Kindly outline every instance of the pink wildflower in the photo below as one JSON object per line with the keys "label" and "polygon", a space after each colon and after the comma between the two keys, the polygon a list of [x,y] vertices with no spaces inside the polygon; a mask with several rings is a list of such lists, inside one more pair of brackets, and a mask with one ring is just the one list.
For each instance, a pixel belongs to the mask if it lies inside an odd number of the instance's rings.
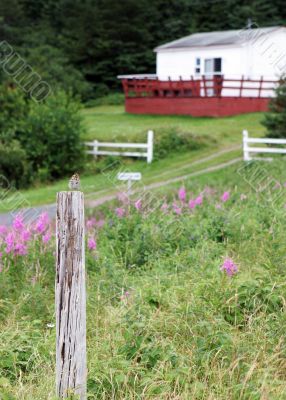
{"label": "pink wildflower", "polygon": [[49,222],[49,218],[47,213],[42,213],[38,219],[36,223],[36,224],[35,228],[37,232],[42,234],[47,229]]}
{"label": "pink wildflower", "polygon": [[141,199],[138,199],[135,203],[134,205],[137,210],[140,210],[142,207],[142,203]]}
{"label": "pink wildflower", "polygon": [[203,191],[204,194],[208,196],[208,195],[211,196],[214,194],[215,194],[215,190],[208,186],[206,186]]}
{"label": "pink wildflower", "polygon": [[6,251],[7,254],[12,253],[10,252],[14,249],[15,241],[15,234],[13,232],[9,232],[11,233],[8,233],[5,239],[6,247],[5,251]]}
{"label": "pink wildflower", "polygon": [[221,201],[223,202],[227,202],[225,201],[229,200],[230,196],[230,194],[227,190],[226,193],[225,191],[221,197]]}
{"label": "pink wildflower", "polygon": [[124,216],[125,212],[125,210],[123,208],[119,207],[120,208],[116,208],[115,211],[117,216],[121,218]]}
{"label": "pink wildflower", "polygon": [[96,220],[94,217],[88,220],[87,221],[86,223],[87,229],[91,229],[95,226],[96,222]]}
{"label": "pink wildflower", "polygon": [[104,219],[100,219],[100,220],[96,222],[96,226],[99,228],[101,228],[103,225],[104,227],[105,221]]}
{"label": "pink wildflower", "polygon": [[21,239],[24,243],[25,242],[29,241],[31,236],[31,232],[25,229],[21,232]]}
{"label": "pink wildflower", "polygon": [[21,214],[17,214],[14,219],[13,222],[13,226],[14,230],[19,231],[19,232],[23,230],[24,229],[23,216]]}
{"label": "pink wildflower", "polygon": [[129,199],[126,193],[122,192],[120,192],[117,197],[119,198],[117,199],[123,203],[123,204],[127,204],[129,203]]}
{"label": "pink wildflower", "polygon": [[186,191],[184,187],[181,187],[178,191],[178,197],[180,201],[185,202],[186,198]]}
{"label": "pink wildflower", "polygon": [[189,207],[190,209],[194,209],[196,206],[196,201],[194,199],[190,199],[189,202]]}
{"label": "pink wildflower", "polygon": [[225,271],[226,274],[231,277],[232,276],[238,272],[238,268],[237,266],[231,258],[225,258],[223,263],[220,269],[222,270],[220,271]]}
{"label": "pink wildflower", "polygon": [[130,292],[126,291],[121,295],[123,296],[120,296],[120,300],[123,301],[129,300],[128,299],[130,296]]}
{"label": "pink wildflower", "polygon": [[49,232],[47,232],[43,235],[42,240],[44,244],[45,242],[45,244],[49,242],[51,238],[51,233]]}
{"label": "pink wildflower", "polygon": [[7,227],[3,225],[0,225],[0,236],[2,236],[6,234],[7,232]]}
{"label": "pink wildflower", "polygon": [[174,211],[177,215],[181,215],[182,214],[182,210],[175,202],[173,205],[173,209]]}
{"label": "pink wildflower", "polygon": [[195,204],[197,205],[201,205],[203,201],[203,197],[204,196],[200,195],[195,199]]}
{"label": "pink wildflower", "polygon": [[161,207],[161,211],[165,212],[166,211],[167,211],[169,207],[167,203],[165,202],[164,202]]}
{"label": "pink wildflower", "polygon": [[93,238],[89,238],[88,241],[88,247],[90,251],[91,249],[91,251],[96,249],[97,245],[95,239]]}
{"label": "pink wildflower", "polygon": [[17,243],[14,248],[14,254],[16,255],[20,255],[22,256],[27,254],[27,248],[25,244],[21,243]]}

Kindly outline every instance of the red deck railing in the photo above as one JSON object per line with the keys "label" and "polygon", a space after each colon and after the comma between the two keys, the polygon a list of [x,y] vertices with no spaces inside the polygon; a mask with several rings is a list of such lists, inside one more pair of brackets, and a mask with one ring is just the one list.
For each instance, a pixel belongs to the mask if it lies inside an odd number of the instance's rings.
{"label": "red deck railing", "polygon": [[271,97],[279,81],[270,80],[266,80],[262,77],[259,79],[247,79],[242,76],[240,79],[230,79],[218,74],[217,76],[209,77],[202,76],[202,79],[195,79],[192,77],[188,81],[183,79],[163,81],[162,80],[146,78],[147,79],[137,78],[122,78],[122,82],[123,88],[126,98],[151,97],[163,98],[178,97],[242,97],[265,98]]}

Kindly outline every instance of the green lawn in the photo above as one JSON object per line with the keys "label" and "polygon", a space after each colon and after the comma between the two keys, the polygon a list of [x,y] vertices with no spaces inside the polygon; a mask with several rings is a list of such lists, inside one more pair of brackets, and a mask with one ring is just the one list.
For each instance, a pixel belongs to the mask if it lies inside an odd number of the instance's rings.
{"label": "green lawn", "polygon": [[131,141],[141,134],[149,129],[156,131],[155,129],[173,126],[192,133],[213,135],[216,139],[222,139],[224,142],[233,143],[241,140],[241,133],[243,129],[248,129],[250,134],[256,136],[260,136],[264,133],[264,129],[260,123],[263,118],[263,113],[255,113],[223,118],[205,118],[207,117],[198,118],[187,116],[165,116],[125,114],[123,106],[99,106],[92,108],[84,109],[82,112],[84,116],[87,133],[84,139],[91,140],[97,139],[100,140],[112,140],[124,139]]}
{"label": "green lawn", "polygon": [[[133,115],[125,113],[123,106],[99,106],[82,110],[84,118],[84,123],[87,129],[87,133],[83,140],[95,139],[117,141],[123,140],[128,141],[137,141],[149,129],[153,129],[156,136],[156,130],[165,128],[176,127],[188,133],[213,136],[217,141],[216,147],[212,147],[202,150],[172,154],[167,158],[154,162],[149,166],[143,160],[130,163],[124,159],[125,167],[143,173],[144,184],[190,173],[203,168],[237,157],[242,154],[240,150],[236,150],[228,154],[220,155],[216,158],[193,166],[192,162],[197,161],[219,150],[241,144],[242,138],[241,131],[247,128],[252,136],[262,136],[265,132],[260,122],[264,118],[262,113],[247,114],[228,118],[196,118],[185,116],[165,116]],[[48,204],[55,202],[57,192],[67,189],[68,178],[50,185],[21,191],[21,194],[29,206]],[[115,191],[115,176],[118,170],[113,170],[111,183],[103,174],[82,175],[82,187],[87,196],[91,198],[96,198]],[[13,203],[1,200],[0,205],[0,212],[7,212],[13,208]]]}

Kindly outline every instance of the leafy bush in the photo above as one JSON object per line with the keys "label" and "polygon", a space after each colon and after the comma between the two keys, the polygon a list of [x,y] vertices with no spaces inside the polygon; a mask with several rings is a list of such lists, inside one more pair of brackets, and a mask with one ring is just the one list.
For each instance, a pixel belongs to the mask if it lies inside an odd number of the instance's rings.
{"label": "leafy bush", "polygon": [[205,135],[203,136],[197,135],[187,132],[183,132],[176,128],[172,127],[171,128],[163,129],[156,130],[154,137],[154,159],[160,159],[164,158],[169,154],[176,151],[197,150],[206,147],[210,144],[215,144],[215,139]]}
{"label": "leafy bush", "polygon": [[22,186],[26,186],[28,182],[28,165],[27,156],[25,150],[20,146],[19,142],[14,140],[7,143],[0,141],[0,174],[5,177],[8,181],[10,185],[18,187]]}
{"label": "leafy bush", "polygon": [[26,119],[18,133],[18,139],[26,150],[28,159],[34,172],[34,178],[38,176],[38,173],[43,174],[48,178],[53,179],[59,178],[81,169],[84,159],[84,151],[81,136],[82,129],[81,124],[81,118],[79,114],[79,104],[70,98],[70,96],[62,92],[49,96],[45,102],[41,104],[31,102],[30,109]]}
{"label": "leafy bush", "polygon": [[89,100],[85,105],[88,107],[92,107],[104,105],[123,105],[124,103],[125,97],[123,93],[111,93],[113,94],[109,94],[103,97],[97,97],[99,98]]}
{"label": "leafy bush", "polygon": [[279,86],[276,91],[276,97],[271,100],[270,105],[270,113],[266,114],[265,120],[263,122],[264,126],[266,126],[268,131],[266,136],[272,138],[286,138],[286,76],[281,78]]}
{"label": "leafy bush", "polygon": [[27,100],[22,92],[6,82],[0,86],[0,127],[1,131],[0,146],[0,173],[6,177],[9,182],[14,184],[18,187],[23,186],[36,179],[44,181],[61,177],[81,169],[84,162],[84,151],[81,139],[82,127],[79,112],[80,105],[70,95],[63,92],[58,92],[49,96],[45,102],[39,103]]}
{"label": "leafy bush", "polygon": [[28,104],[26,100],[22,91],[16,88],[9,82],[5,82],[4,84],[0,85],[0,121],[1,141],[9,141],[15,138],[15,135],[20,124],[24,121],[26,116],[28,112]]}

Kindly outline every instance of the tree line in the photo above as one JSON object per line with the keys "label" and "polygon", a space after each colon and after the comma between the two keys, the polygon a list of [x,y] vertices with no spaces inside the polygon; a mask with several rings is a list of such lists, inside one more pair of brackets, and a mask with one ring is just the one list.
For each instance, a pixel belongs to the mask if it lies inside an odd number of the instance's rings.
{"label": "tree line", "polygon": [[[0,41],[6,40],[41,76],[52,88],[65,90],[80,95],[83,100],[102,96],[121,87],[117,79],[118,74],[155,72],[155,55],[152,48],[164,43],[195,32],[244,28],[250,19],[256,26],[265,26],[282,25],[286,23],[286,12],[283,0],[201,0],[124,0],[120,2],[116,0],[8,0],[0,0]],[[0,79],[5,80],[5,75],[1,70]]]}

